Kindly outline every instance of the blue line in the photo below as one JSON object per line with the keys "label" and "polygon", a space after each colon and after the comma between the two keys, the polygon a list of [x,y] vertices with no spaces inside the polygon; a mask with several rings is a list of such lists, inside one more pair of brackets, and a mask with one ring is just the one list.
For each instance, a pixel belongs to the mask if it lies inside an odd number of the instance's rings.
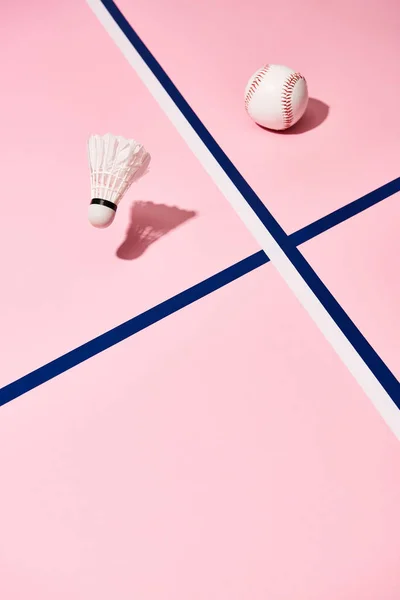
{"label": "blue line", "polygon": [[[261,250],[254,254],[183,292],[156,306],[60,357],[0,389],[0,406],[5,404],[111,347],[168,316],[206,296],[248,273],[269,262],[269,257]],[[400,177],[365,196],[292,234],[291,239],[298,239],[298,243],[303,243],[381,201],[400,190]]]}
{"label": "blue line", "polygon": [[266,263],[268,259],[264,252],[260,251],[235,264],[194,286],[131,319],[41,367],[0,389],[0,406],[5,404],[98,354],[157,322],[232,282]]}
{"label": "blue line", "polygon": [[236,168],[205,127],[163,69],[133,29],[112,0],[100,0],[105,8],[171,98],[246,201],[284,252],[287,257],[320,302],[394,402],[400,409],[400,383],[349,317],[300,252],[275,219]]}
{"label": "blue line", "polygon": [[376,204],[400,191],[400,177],[399,177],[364,196],[338,209],[333,212],[295,232],[289,236],[296,246],[300,245],[325,232],[337,225],[357,215]]}

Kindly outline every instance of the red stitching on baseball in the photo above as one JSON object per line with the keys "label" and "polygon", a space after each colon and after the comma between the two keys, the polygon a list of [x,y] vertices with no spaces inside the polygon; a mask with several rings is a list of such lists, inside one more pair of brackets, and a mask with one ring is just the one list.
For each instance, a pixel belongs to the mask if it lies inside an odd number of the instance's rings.
{"label": "red stitching on baseball", "polygon": [[270,65],[268,63],[258,71],[255,76],[251,84],[250,85],[245,98],[245,107],[247,111],[251,99],[262,81],[264,77],[270,69]]}
{"label": "red stitching on baseball", "polygon": [[292,103],[292,96],[294,88],[297,82],[305,79],[300,73],[296,72],[296,73],[290,75],[286,80],[283,86],[282,97],[281,96],[282,105],[283,121],[286,129],[292,124],[292,122],[294,117]]}

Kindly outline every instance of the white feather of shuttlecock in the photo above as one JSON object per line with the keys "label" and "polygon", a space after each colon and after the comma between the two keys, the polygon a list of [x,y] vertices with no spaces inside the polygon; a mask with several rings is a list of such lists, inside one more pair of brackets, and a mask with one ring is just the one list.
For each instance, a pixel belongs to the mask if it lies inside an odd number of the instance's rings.
{"label": "white feather of shuttlecock", "polygon": [[91,178],[91,198],[98,198],[112,202],[117,205],[135,180],[144,173],[150,162],[150,155],[143,146],[134,140],[108,134],[102,136],[96,134],[89,137],[88,149]]}

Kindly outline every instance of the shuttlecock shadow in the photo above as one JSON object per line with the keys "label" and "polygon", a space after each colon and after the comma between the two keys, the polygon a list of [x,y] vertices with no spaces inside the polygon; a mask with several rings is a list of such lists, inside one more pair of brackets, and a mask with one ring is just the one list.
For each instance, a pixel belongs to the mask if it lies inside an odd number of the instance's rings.
{"label": "shuttlecock shadow", "polygon": [[159,204],[147,201],[136,201],[132,207],[130,217],[130,224],[126,234],[126,238],[116,252],[117,257],[124,260],[135,260],[142,256],[149,247],[151,245],[161,238],[197,215],[196,211],[190,211],[163,204]]}
{"label": "shuttlecock shadow", "polygon": [[305,133],[319,127],[329,116],[330,107],[322,101],[315,98],[309,98],[308,105],[305,113],[301,119],[293,126],[285,130],[277,131],[267,130],[280,135],[296,135]]}

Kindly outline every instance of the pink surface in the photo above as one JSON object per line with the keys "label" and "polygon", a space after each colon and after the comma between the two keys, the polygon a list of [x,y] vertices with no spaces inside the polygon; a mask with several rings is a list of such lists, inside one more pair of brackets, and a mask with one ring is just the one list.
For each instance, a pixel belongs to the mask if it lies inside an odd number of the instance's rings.
{"label": "pink surface", "polygon": [[[388,428],[270,264],[245,277],[1,408],[0,415],[0,598],[8,600],[188,600],[398,600],[400,519],[399,446]],[[43,0],[34,5],[20,0],[3,11],[4,32],[0,40],[3,87],[1,99],[3,212],[1,221],[0,386],[259,249],[83,2],[55,3]],[[396,22],[395,4],[355,3],[286,3],[283,9],[269,3],[237,5],[209,2],[198,4],[149,2],[137,8],[123,1],[121,7],[223,146],[289,232],[397,176],[396,123],[387,124],[385,104],[399,84],[393,81]],[[397,246],[398,196],[303,246],[307,258],[393,368],[396,354],[395,302],[399,298],[393,260]],[[274,135],[251,126],[240,103],[247,75],[266,59],[301,68],[309,78],[311,95],[331,105],[328,117],[320,126],[298,135]],[[89,133],[108,131],[137,137],[153,155],[152,172],[131,189],[110,231],[91,230],[86,218],[90,187],[85,147]]]}
{"label": "pink surface", "polygon": [[[292,232],[393,179],[399,175],[398,146],[400,127],[394,104],[400,93],[400,81],[397,76],[400,47],[399,24],[400,12],[398,0],[338,0],[328,3],[317,0],[290,0],[283,2],[268,0],[250,0],[234,3],[230,0],[205,0],[201,2],[150,0],[140,4],[132,0],[118,0],[117,4],[216,139],[288,233]],[[253,124],[244,110],[244,88],[252,73],[267,62],[286,65],[303,73],[308,82],[311,101],[309,114],[294,130],[285,134],[269,132]],[[330,111],[324,121],[327,105]]]}
{"label": "pink surface", "polygon": [[[1,109],[1,150],[3,207],[0,228],[1,279],[0,318],[1,386],[213,274],[259,249],[256,244],[115,46],[83,1],[54,3],[43,0],[39,3],[15,2],[0,17],[5,27],[0,42],[2,80]],[[87,138],[92,133],[108,132],[137,138],[152,154],[151,172],[130,190],[120,207],[113,227],[104,232],[92,229],[87,220],[87,208],[90,201],[90,179],[86,151]],[[170,232],[146,248],[148,240],[170,228]],[[154,204],[134,205],[131,224],[131,208],[135,201]],[[173,228],[194,212],[196,216]]]}
{"label": "pink surface", "polygon": [[156,600],[263,600],[267,598],[321,600],[397,600],[400,586],[399,556],[400,518],[399,445],[358,386],[274,270],[266,266],[2,408],[0,422],[0,465],[2,488],[0,503],[0,596],[9,600],[131,599]]}
{"label": "pink surface", "polygon": [[400,296],[400,283],[398,275],[398,258],[400,254],[399,228],[400,218],[400,195],[396,194],[370,209],[302,246],[302,251],[315,270],[381,357],[396,376],[400,378],[400,325],[399,318]]}

